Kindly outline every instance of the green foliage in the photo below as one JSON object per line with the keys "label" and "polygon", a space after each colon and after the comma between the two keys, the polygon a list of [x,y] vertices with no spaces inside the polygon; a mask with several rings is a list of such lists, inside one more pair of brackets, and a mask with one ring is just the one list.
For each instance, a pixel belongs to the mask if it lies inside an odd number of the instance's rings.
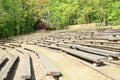
{"label": "green foliage", "polygon": [[120,1],[118,0],[53,0],[47,5],[49,8],[49,12],[51,12],[47,15],[48,17],[46,18],[52,22],[50,23],[53,23],[55,27],[60,29],[63,28],[68,25],[88,23],[94,23],[92,22],[101,23],[104,25],[107,25],[107,22],[109,25],[109,21],[113,21],[118,20],[120,19]]}
{"label": "green foliage", "polygon": [[45,11],[46,10],[40,11],[42,10],[38,8],[45,5],[42,4],[49,1],[47,0],[40,0],[42,1],[38,0],[0,0],[0,38],[7,38],[5,37],[20,35],[28,33],[33,31],[33,26],[36,20],[40,18],[41,18],[41,13]]}
{"label": "green foliage", "polygon": [[113,21],[108,21],[108,24],[114,26],[120,25],[120,20],[117,20]]}
{"label": "green foliage", "polygon": [[53,26],[51,27],[54,29],[63,29],[67,26],[69,25],[89,23],[101,23],[104,25],[119,25],[120,17],[120,0],[0,0],[0,38],[25,34],[33,31],[33,26],[36,20],[43,18],[50,22]]}

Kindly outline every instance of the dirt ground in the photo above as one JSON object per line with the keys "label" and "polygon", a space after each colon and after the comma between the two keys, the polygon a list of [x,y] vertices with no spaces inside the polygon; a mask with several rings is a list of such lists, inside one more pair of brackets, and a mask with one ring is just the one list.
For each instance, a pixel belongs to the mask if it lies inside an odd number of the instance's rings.
{"label": "dirt ground", "polygon": [[39,50],[41,52],[51,61],[59,68],[62,74],[62,77],[61,75],[60,80],[111,80],[111,79],[101,74],[94,70],[83,64],[78,61],[71,58],[62,54],[62,53],[46,49],[41,47],[35,46],[29,46],[32,48],[36,50]]}
{"label": "dirt ground", "polygon": [[[59,80],[113,80],[108,77],[98,72],[84,64],[75,58],[73,58],[62,52],[46,48],[34,45],[30,45],[24,44],[23,43],[22,48],[26,47],[26,46],[38,51],[39,51],[45,55],[48,60],[49,60],[60,70],[62,75],[60,76]],[[30,53],[31,63],[31,70],[32,76],[30,80],[54,80],[52,76],[46,76],[45,73],[46,72],[45,68],[40,59],[35,53],[28,51],[29,55]],[[14,68],[15,73],[12,76],[10,80],[22,80],[20,75],[21,73],[23,61],[24,59],[23,54],[19,52],[14,49],[15,53],[19,56],[19,60],[17,66],[15,67]],[[115,77],[119,77],[120,71],[119,66],[116,67],[114,64],[111,64],[107,66],[98,67],[101,69],[109,73],[113,73],[113,74]],[[8,59],[11,59],[11,56],[5,51],[0,49],[0,53],[1,52],[6,55],[7,58],[8,56]],[[12,48],[6,48],[8,50]]]}

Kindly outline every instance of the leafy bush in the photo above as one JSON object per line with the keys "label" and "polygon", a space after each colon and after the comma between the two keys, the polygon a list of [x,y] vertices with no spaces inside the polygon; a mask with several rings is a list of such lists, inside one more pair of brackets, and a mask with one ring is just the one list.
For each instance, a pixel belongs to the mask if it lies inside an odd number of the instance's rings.
{"label": "leafy bush", "polygon": [[120,20],[115,20],[117,21],[108,21],[108,25],[113,26],[115,26],[120,25]]}

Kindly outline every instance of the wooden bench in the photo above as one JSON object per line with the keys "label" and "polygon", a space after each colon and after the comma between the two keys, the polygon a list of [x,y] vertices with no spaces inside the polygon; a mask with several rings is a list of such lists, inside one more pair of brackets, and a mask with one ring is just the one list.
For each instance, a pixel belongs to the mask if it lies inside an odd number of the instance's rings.
{"label": "wooden bench", "polygon": [[35,50],[31,48],[27,47],[24,48],[24,49],[35,53]]}
{"label": "wooden bench", "polygon": [[45,57],[41,52],[37,51],[36,50],[36,54],[39,54],[37,55],[41,58],[40,59],[45,67],[46,69],[46,75],[50,75],[55,77],[59,77],[61,74],[61,73],[58,68]]}
{"label": "wooden bench", "polygon": [[5,62],[7,58],[4,54],[0,53],[0,68],[3,62],[4,63]]}
{"label": "wooden bench", "polygon": [[11,49],[8,50],[5,51],[9,54],[9,55],[13,57],[18,55],[15,53],[15,50]]}
{"label": "wooden bench", "polygon": [[45,47],[45,44],[37,43],[36,45],[40,46]]}
{"label": "wooden bench", "polygon": [[15,48],[17,51],[23,54],[28,53],[27,51],[26,51],[22,48]]}
{"label": "wooden bench", "polygon": [[24,56],[24,58],[21,72],[21,78],[27,80],[25,79],[30,79],[31,77],[31,71],[30,58],[29,54],[25,53]]}
{"label": "wooden bench", "polygon": [[[79,44],[97,44],[101,45],[114,46],[119,46],[120,44],[120,43],[116,42],[104,42],[100,41],[102,42],[98,41],[87,41],[81,40],[83,41],[75,41],[72,43]],[[71,42],[67,42],[65,43],[69,43]]]}
{"label": "wooden bench", "polygon": [[32,41],[28,41],[27,44],[34,45],[34,42]]}
{"label": "wooden bench", "polygon": [[59,41],[49,40],[45,40],[45,42],[56,43]]}
{"label": "wooden bench", "polygon": [[48,45],[43,45],[46,47],[53,49],[60,50],[60,47]]}
{"label": "wooden bench", "polygon": [[97,65],[95,66],[99,65],[102,65],[104,61],[108,60],[107,59],[107,57],[102,56],[88,53],[86,52],[84,52],[72,49],[64,48],[60,47],[61,50],[75,56],[88,60],[93,62],[93,64]]}
{"label": "wooden bench", "polygon": [[5,47],[14,48],[14,47],[8,44],[4,44]]}
{"label": "wooden bench", "polygon": [[120,38],[109,38],[108,41],[111,42],[119,42],[120,40]]}
{"label": "wooden bench", "polygon": [[[79,44],[81,45],[91,47],[98,48],[102,49],[107,50],[118,52],[120,52],[120,47],[118,46],[113,46],[101,45],[89,44]],[[73,42],[73,44],[74,44],[74,43]]]}
{"label": "wooden bench", "polygon": [[65,43],[56,43],[56,45],[61,47],[70,48],[70,45],[66,45]]}
{"label": "wooden bench", "polygon": [[4,46],[0,46],[1,49],[5,50],[6,48]]}
{"label": "wooden bench", "polygon": [[114,57],[119,58],[120,57],[120,53],[118,52],[111,51],[100,49],[90,47],[78,45],[73,44],[69,44],[71,47],[76,48],[83,51],[90,52],[96,54],[104,55],[105,56],[110,57]]}
{"label": "wooden bench", "polygon": [[15,56],[11,58],[2,69],[0,72],[0,80],[6,80],[7,77],[9,72],[10,71],[17,60],[18,58],[18,56]]}
{"label": "wooden bench", "polygon": [[111,35],[112,36],[116,35],[120,35],[120,33],[118,31],[117,33],[115,32],[109,33],[111,32],[103,32],[101,33],[97,33],[93,35],[98,36],[106,36],[107,34],[107,36]]}
{"label": "wooden bench", "polygon": [[19,44],[12,43],[8,44],[11,45],[15,47],[21,47],[21,45]]}
{"label": "wooden bench", "polygon": [[22,48],[16,48],[17,51],[21,52],[24,56],[24,58],[21,72],[21,78],[24,79],[30,79],[31,77],[31,69],[30,56],[28,53],[28,51],[27,51]]}
{"label": "wooden bench", "polygon": [[78,57],[84,59],[91,61],[92,61],[95,66],[98,66],[103,64],[103,62],[108,60],[108,58],[104,56],[93,54],[86,52],[84,52],[72,49],[66,48],[56,46],[44,45],[47,47],[53,49],[55,49],[63,51],[67,53]]}

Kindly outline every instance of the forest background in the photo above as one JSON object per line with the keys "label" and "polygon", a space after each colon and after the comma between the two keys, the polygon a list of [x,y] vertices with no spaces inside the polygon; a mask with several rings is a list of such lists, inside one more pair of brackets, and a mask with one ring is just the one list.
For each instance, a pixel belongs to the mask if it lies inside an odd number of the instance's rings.
{"label": "forest background", "polygon": [[98,23],[105,26],[108,25],[113,25],[111,26],[120,25],[120,0],[0,0],[0,38],[4,38],[29,33],[34,31],[33,27],[35,23],[38,19],[43,19],[47,20],[50,24],[52,24],[51,28],[54,29],[63,29],[67,27],[68,25],[85,24],[94,23]]}

